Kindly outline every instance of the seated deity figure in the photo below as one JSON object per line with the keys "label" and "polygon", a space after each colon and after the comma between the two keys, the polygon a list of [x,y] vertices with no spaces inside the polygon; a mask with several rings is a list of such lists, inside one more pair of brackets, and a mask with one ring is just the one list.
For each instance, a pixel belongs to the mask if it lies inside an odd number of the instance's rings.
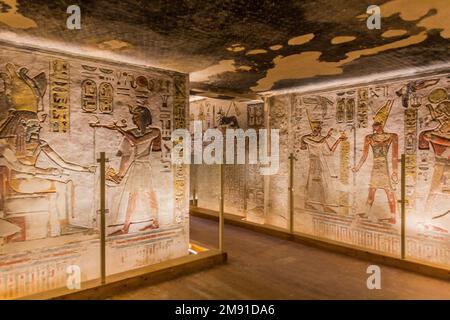
{"label": "seated deity figure", "polygon": [[[0,217],[5,230],[0,229],[0,238],[13,237],[11,224],[19,226],[21,235],[15,241],[58,236],[65,234],[70,228],[70,221],[73,216],[73,182],[67,178],[68,173],[63,169],[80,172],[93,172],[93,167],[79,165],[66,161],[45,141],[40,136],[41,125],[47,116],[39,120],[38,111],[39,100],[42,96],[46,86],[41,83],[36,83],[33,79],[29,78],[23,70],[16,72],[12,65],[8,64],[6,68],[7,73],[2,73],[1,76],[7,88],[7,93],[11,108],[7,116],[0,124],[0,163],[2,183],[7,187],[1,191],[2,203],[2,213]],[[16,197],[24,198],[39,197],[45,199],[45,203],[41,203],[45,208],[38,208],[36,201],[29,202],[23,201],[21,206],[13,203]],[[42,154],[58,167],[41,168],[37,164]],[[39,210],[44,211],[45,218],[37,219],[34,215]],[[29,204],[25,208],[25,202]]]}

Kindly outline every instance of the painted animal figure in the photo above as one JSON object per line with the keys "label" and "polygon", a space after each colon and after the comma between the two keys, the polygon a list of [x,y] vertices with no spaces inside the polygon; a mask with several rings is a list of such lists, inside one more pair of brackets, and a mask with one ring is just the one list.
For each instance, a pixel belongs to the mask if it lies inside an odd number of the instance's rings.
{"label": "painted animal figure", "polygon": [[218,122],[218,126],[225,126],[233,128],[239,128],[239,126],[238,121],[236,116],[225,116],[223,112],[218,112],[218,118],[219,116]]}

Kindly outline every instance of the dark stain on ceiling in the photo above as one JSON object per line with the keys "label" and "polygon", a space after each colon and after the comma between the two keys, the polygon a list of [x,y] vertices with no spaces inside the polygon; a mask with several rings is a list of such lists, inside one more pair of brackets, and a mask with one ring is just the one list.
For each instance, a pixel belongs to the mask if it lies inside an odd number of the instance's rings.
{"label": "dark stain on ceiling", "polygon": [[[273,1],[265,0],[204,0],[136,1],[128,0],[116,1],[104,0],[88,1],[60,0],[55,1],[33,0],[0,0],[0,31],[9,31],[21,35],[114,52],[138,59],[150,65],[156,64],[169,69],[191,73],[192,88],[198,93],[209,91],[224,95],[249,93],[270,90],[404,69],[448,63],[450,58],[449,4],[444,0],[298,0]],[[380,30],[369,30],[366,25],[366,9],[371,4],[380,5],[382,18]],[[81,8],[81,30],[68,30],[66,26],[67,6],[77,3]],[[24,21],[11,22],[11,13],[24,17]]]}

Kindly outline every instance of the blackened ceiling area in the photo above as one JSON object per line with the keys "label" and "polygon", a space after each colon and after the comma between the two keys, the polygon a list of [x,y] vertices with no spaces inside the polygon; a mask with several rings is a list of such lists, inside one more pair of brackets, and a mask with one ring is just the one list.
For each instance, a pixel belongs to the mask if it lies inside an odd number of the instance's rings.
{"label": "blackened ceiling area", "polygon": [[[190,73],[193,93],[214,92],[226,97],[235,94],[248,94],[354,77],[358,77],[410,68],[444,65],[450,61],[450,8],[448,0],[297,0],[274,1],[262,0],[223,0],[117,1],[105,0],[85,1],[63,0],[56,1],[40,0],[0,0],[0,31],[4,34],[12,34],[24,37],[102,51],[130,57],[147,64]],[[81,30],[69,30],[66,25],[67,7],[77,3],[81,9]],[[369,30],[366,23],[367,17],[366,10],[369,5],[378,5],[381,12],[381,28]]]}

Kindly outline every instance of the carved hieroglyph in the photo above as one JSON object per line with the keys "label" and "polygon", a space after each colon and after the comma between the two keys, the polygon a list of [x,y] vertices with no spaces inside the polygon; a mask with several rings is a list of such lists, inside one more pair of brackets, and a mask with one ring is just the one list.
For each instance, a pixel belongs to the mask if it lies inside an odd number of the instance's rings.
{"label": "carved hieroglyph", "polygon": [[68,132],[70,125],[70,65],[67,61],[59,59],[55,59],[50,62],[50,111],[49,109],[50,117],[50,130],[53,132]]}
{"label": "carved hieroglyph", "polygon": [[[184,217],[188,214],[188,205],[189,207],[188,198],[189,197],[188,190],[188,181],[186,178],[189,172],[187,166],[183,164],[174,164],[174,204],[175,208],[174,215],[174,223],[180,224],[185,221]],[[173,105],[173,125],[174,129],[179,129],[183,128],[187,129],[186,115],[188,114],[188,110],[186,106],[188,100],[187,93],[188,91],[186,78],[184,77],[175,77],[174,82]],[[180,155],[180,159],[182,159],[182,155]]]}
{"label": "carved hieroglyph", "polygon": [[99,86],[98,94],[99,104],[99,109],[101,113],[112,113],[113,111],[113,101],[114,91],[113,86],[109,83],[105,82],[101,82]]}
{"label": "carved hieroglyph", "polygon": [[96,83],[92,80],[91,79],[87,79],[82,82],[81,87],[82,96],[81,99],[81,106],[84,112],[93,112],[97,111],[97,102],[98,96]]}

